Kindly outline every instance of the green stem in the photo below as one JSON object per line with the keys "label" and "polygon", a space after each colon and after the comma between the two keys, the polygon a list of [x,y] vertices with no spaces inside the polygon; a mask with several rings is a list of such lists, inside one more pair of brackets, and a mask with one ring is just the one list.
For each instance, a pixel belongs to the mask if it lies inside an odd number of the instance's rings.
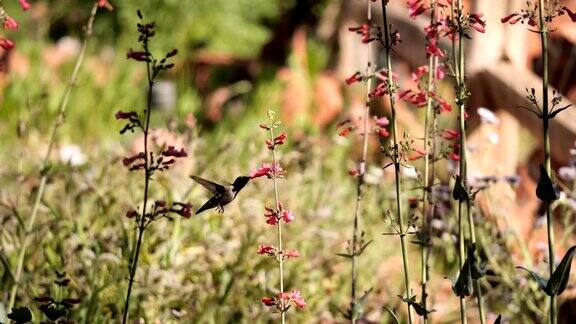
{"label": "green stem", "polygon": [[[142,212],[140,216],[138,228],[138,238],[132,260],[130,269],[129,282],[124,307],[123,319],[122,323],[126,324],[128,320],[129,314],[130,299],[137,269],[138,267],[138,263],[143,237],[146,227],[146,211],[147,207],[151,173],[150,164],[154,162],[150,160],[149,155],[148,144],[150,120],[152,103],[152,92],[155,74],[151,72],[150,62],[146,61],[148,85],[147,102],[144,130],[144,162],[145,166],[144,171],[144,188]],[[148,44],[144,42],[144,51],[149,54]]]}
{"label": "green stem", "polygon": [[[357,279],[357,262],[356,247],[359,236],[360,209],[363,196],[363,188],[367,157],[368,145],[368,122],[370,115],[370,94],[372,86],[372,42],[368,43],[367,56],[366,78],[365,101],[365,107],[363,125],[363,136],[361,161],[359,163],[359,172],[356,190],[356,199],[354,212],[353,229],[351,247],[352,260],[351,271],[351,283],[350,304],[351,316],[350,320],[352,324],[356,323],[355,313],[356,301]],[[367,22],[371,24],[372,14],[371,0],[367,0]]]}
{"label": "green stem", "polygon": [[[541,45],[543,62],[542,79],[542,94],[543,98],[542,103],[543,138],[544,152],[544,163],[546,171],[550,176],[551,172],[550,145],[549,124],[548,116],[549,112],[548,85],[549,79],[548,60],[549,62],[548,45],[548,31],[545,19],[545,7],[544,0],[539,0],[539,18]],[[552,210],[549,203],[546,209],[548,247],[549,257],[549,272],[551,277],[555,269],[555,263],[554,236],[552,214]],[[555,296],[550,296],[550,324],[556,324],[557,320],[557,308]]]}
{"label": "green stem", "polygon": [[[393,142],[393,158],[395,173],[395,180],[397,215],[399,224],[400,238],[403,262],[405,290],[405,298],[409,299],[411,292],[410,285],[409,264],[405,228],[405,222],[402,209],[402,186],[400,170],[400,161],[398,139],[398,129],[395,102],[395,94],[392,90],[394,85],[392,65],[390,36],[387,13],[387,2],[382,0],[382,13],[384,29],[386,66],[388,71],[388,84],[391,92],[389,95],[391,111],[391,118]],[[408,320],[410,324],[413,323],[412,307],[407,302],[408,314]]]}
{"label": "green stem", "polygon": [[[277,160],[275,150],[273,147],[272,151],[272,155],[273,159],[272,163],[273,167],[272,177],[275,197],[276,213],[280,213],[280,202],[277,184],[277,177],[276,170]],[[283,294],[284,292],[284,275],[283,262],[284,264],[283,255],[278,259],[279,271],[279,277],[280,293]],[[281,253],[283,251],[282,232],[282,219],[277,224],[277,231],[278,249]],[[274,143],[274,133],[273,128],[274,121],[270,119],[270,140]],[[282,310],[281,315],[281,323],[284,324],[285,320],[284,302],[285,301],[281,300],[281,306]]]}
{"label": "green stem", "polygon": [[[429,93],[434,92],[435,80],[435,69],[436,67],[435,56],[429,54],[428,63],[428,71],[427,100],[425,113],[424,134],[424,150],[426,153],[424,157],[424,173],[422,197],[422,210],[424,238],[421,254],[422,299],[422,305],[427,310],[427,286],[429,275],[429,265],[428,261],[430,249],[430,232],[429,223],[430,219],[428,209],[428,194],[431,190],[430,179],[430,155],[429,148],[431,147],[430,138],[430,113],[434,114],[434,120],[436,115],[432,108],[432,99]],[[430,6],[430,20],[432,26],[436,21],[436,2],[432,0]],[[423,324],[428,323],[428,313],[423,314]],[[435,158],[434,152],[431,159]]]}
{"label": "green stem", "polygon": [[97,2],[95,2],[91,10],[91,13],[84,30],[84,37],[81,49],[78,55],[64,95],[60,103],[57,119],[53,127],[50,138],[48,149],[44,157],[42,164],[42,173],[38,190],[36,195],[29,222],[26,228],[24,241],[20,248],[14,279],[14,283],[11,290],[8,308],[11,309],[14,305],[21,278],[27,249],[32,242],[33,237],[32,232],[36,221],[40,206],[44,193],[47,181],[50,156],[53,149],[60,126],[63,124],[69,101],[70,96],[75,83],[86,52],[88,41],[92,34],[94,22],[98,7]]}

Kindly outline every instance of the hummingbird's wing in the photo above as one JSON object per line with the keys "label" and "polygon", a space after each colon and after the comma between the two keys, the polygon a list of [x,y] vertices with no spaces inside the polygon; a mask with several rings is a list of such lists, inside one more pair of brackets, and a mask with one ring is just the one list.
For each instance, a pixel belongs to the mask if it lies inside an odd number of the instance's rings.
{"label": "hummingbird's wing", "polygon": [[204,211],[214,208],[219,206],[219,199],[215,196],[213,196],[202,206],[197,210],[195,214],[197,215]]}
{"label": "hummingbird's wing", "polygon": [[203,186],[214,194],[225,191],[225,186],[219,184],[202,178],[194,175],[189,176],[195,181]]}

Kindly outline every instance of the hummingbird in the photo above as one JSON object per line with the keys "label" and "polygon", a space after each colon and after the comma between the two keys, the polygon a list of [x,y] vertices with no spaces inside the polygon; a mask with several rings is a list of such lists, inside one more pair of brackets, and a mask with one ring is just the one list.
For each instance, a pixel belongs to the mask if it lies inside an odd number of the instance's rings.
{"label": "hummingbird", "polygon": [[214,195],[196,211],[196,215],[204,211],[215,208],[222,214],[224,211],[224,206],[225,206],[233,201],[241,190],[245,187],[252,178],[247,176],[240,176],[235,179],[233,183],[224,185],[213,182],[194,175],[189,176],[195,181],[210,191]]}

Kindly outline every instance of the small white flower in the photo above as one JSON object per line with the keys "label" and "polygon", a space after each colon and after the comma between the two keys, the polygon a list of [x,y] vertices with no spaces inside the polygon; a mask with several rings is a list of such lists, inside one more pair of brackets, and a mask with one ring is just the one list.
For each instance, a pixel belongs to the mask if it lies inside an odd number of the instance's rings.
{"label": "small white flower", "polygon": [[402,167],[402,171],[403,175],[407,177],[408,178],[417,178],[418,176],[418,174],[415,168],[413,167]]}
{"label": "small white flower", "polygon": [[500,119],[490,110],[486,108],[482,107],[481,107],[477,109],[477,112],[480,117],[482,122],[491,124],[496,125],[500,124]]}
{"label": "small white flower", "polygon": [[65,163],[68,163],[73,166],[80,166],[86,163],[86,157],[79,146],[75,145],[67,145],[60,148],[59,153],[60,160]]}

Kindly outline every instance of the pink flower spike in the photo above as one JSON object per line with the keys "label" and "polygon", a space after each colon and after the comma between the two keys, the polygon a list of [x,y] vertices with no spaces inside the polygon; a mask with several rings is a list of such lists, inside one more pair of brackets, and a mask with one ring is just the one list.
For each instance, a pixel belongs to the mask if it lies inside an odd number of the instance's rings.
{"label": "pink flower spike", "polygon": [[7,15],[4,21],[4,26],[3,24],[4,29],[13,30],[17,30],[19,25],[12,17],[8,16]]}
{"label": "pink flower spike", "polygon": [[288,223],[292,222],[295,218],[295,217],[291,211],[287,210],[285,210],[284,212],[283,210],[282,218],[284,221],[284,222]]}
{"label": "pink flower spike", "polygon": [[445,74],[444,70],[442,66],[437,66],[436,68],[435,75],[436,79],[440,80],[444,79],[445,75]]}
{"label": "pink flower spike", "polygon": [[15,45],[13,41],[12,40],[0,38],[0,47],[1,47],[6,50],[10,50],[14,48]]}
{"label": "pink flower spike", "polygon": [[284,177],[283,176],[283,170],[280,165],[276,162],[276,166],[272,166],[272,164],[267,163],[263,163],[261,167],[251,172],[250,175],[251,178],[256,178],[266,176],[271,179],[274,175],[278,178]]}

